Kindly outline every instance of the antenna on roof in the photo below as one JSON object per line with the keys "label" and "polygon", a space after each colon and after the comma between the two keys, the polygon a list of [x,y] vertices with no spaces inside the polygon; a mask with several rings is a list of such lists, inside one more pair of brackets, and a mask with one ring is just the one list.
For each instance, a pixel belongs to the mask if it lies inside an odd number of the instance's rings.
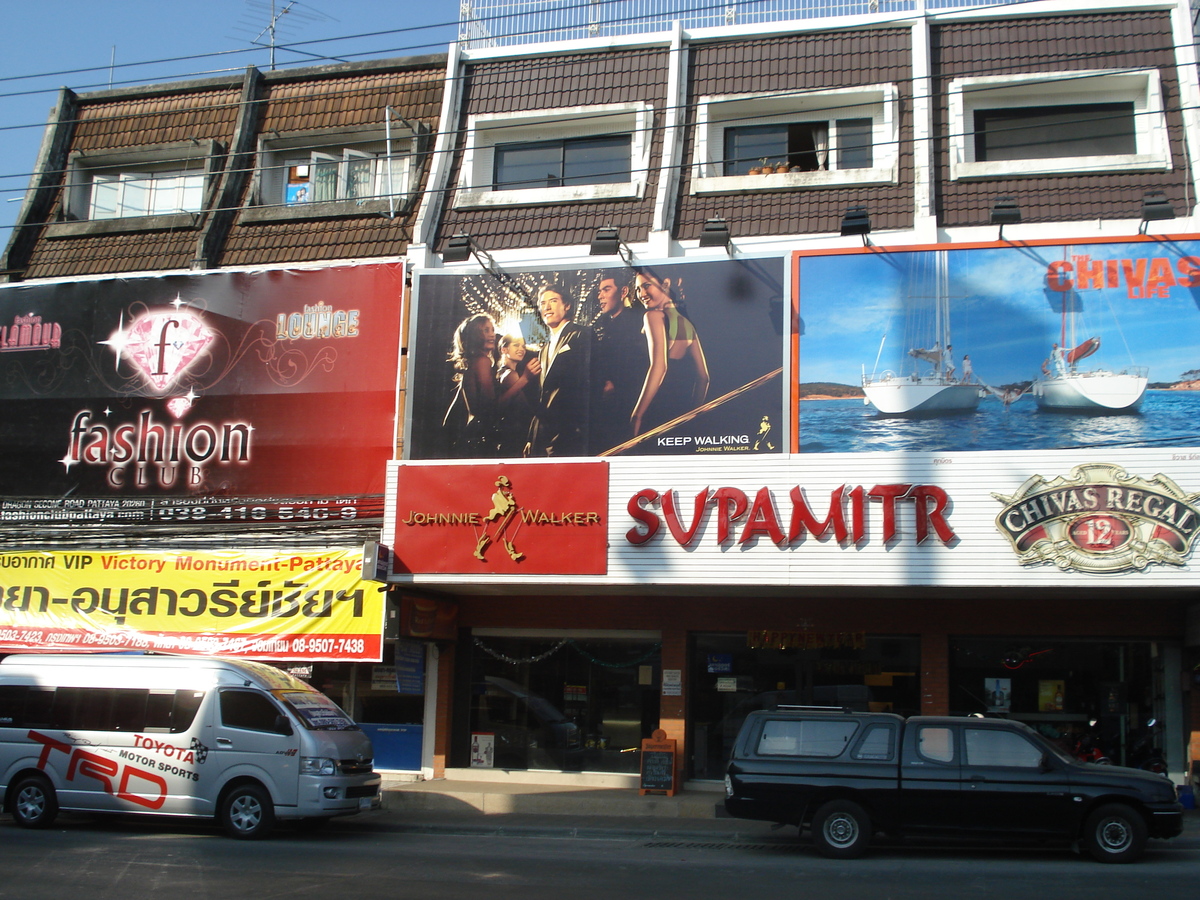
{"label": "antenna on roof", "polygon": [[[287,15],[288,21],[327,22],[334,22],[338,20],[298,0],[269,0],[246,0],[248,6],[255,11],[254,17],[245,17],[243,21],[253,26],[257,31],[250,40],[251,44],[269,48],[270,56],[270,70],[276,70],[276,50],[279,45],[280,32],[288,31],[286,23],[281,27],[281,22]],[[339,61],[344,60],[287,47],[285,33],[284,50],[323,61],[329,59]],[[262,21],[259,14],[268,16],[267,25],[258,30],[258,24]]]}

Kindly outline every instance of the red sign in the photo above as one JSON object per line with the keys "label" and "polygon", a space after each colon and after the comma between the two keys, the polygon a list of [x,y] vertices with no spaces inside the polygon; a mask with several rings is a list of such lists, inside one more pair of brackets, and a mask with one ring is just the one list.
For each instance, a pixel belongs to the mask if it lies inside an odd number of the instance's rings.
{"label": "red sign", "polygon": [[532,574],[593,575],[606,574],[608,470],[606,461],[554,464],[512,461],[492,464],[400,464],[398,471],[393,573],[399,574]]}

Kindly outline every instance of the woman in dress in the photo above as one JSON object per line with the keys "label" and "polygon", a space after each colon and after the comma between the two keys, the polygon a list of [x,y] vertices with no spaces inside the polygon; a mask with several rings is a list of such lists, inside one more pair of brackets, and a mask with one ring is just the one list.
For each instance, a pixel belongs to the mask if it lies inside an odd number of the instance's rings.
{"label": "woman in dress", "polygon": [[500,362],[497,371],[497,406],[499,414],[499,451],[501,457],[520,457],[529,438],[528,434],[538,397],[540,362],[537,355],[529,355],[524,338],[519,335],[503,335],[499,341]]}
{"label": "woman in dress", "polygon": [[461,423],[461,431],[452,438],[454,455],[462,458],[495,457],[498,451],[495,366],[498,358],[494,321],[487,314],[476,314],[465,319],[455,331],[450,361],[454,368],[458,388],[445,421],[453,428],[456,422]]}
{"label": "woman in dress", "polygon": [[638,400],[631,417],[634,435],[639,435],[703,404],[709,388],[709,372],[700,340],[693,325],[677,308],[670,278],[662,278],[649,269],[639,269],[636,274],[636,296],[644,307],[643,326],[649,357],[649,366]]}

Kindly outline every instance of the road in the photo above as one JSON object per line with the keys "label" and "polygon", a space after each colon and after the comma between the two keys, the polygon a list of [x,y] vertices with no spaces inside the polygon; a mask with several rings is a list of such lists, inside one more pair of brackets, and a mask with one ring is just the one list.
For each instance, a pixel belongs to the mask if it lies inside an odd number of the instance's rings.
{"label": "road", "polygon": [[862,861],[842,862],[821,859],[789,829],[762,843],[675,839],[644,834],[561,836],[508,836],[497,834],[417,834],[337,821],[315,835],[282,830],[265,842],[237,842],[207,824],[129,818],[103,821],[63,816],[51,831],[18,830],[7,816],[0,820],[0,897],[4,900],[262,900],[312,898],[367,900],[490,900],[671,898],[745,900],[805,897],[889,900],[905,898],[1024,898],[1051,895],[1057,900],[1195,896],[1200,875],[1200,849],[1153,841],[1144,861],[1127,866],[1104,866],[1073,854],[1069,848],[1009,848],[879,844]]}

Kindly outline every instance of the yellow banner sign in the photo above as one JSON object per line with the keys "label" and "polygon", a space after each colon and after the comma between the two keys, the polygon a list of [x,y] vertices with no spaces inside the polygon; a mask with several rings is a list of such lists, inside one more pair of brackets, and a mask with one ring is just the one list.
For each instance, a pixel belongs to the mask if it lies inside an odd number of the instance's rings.
{"label": "yellow banner sign", "polygon": [[361,581],[361,552],[358,548],[284,554],[224,551],[151,553],[129,552],[0,552],[0,651],[33,650],[143,650],[281,660],[381,660],[384,596],[377,585]]}

